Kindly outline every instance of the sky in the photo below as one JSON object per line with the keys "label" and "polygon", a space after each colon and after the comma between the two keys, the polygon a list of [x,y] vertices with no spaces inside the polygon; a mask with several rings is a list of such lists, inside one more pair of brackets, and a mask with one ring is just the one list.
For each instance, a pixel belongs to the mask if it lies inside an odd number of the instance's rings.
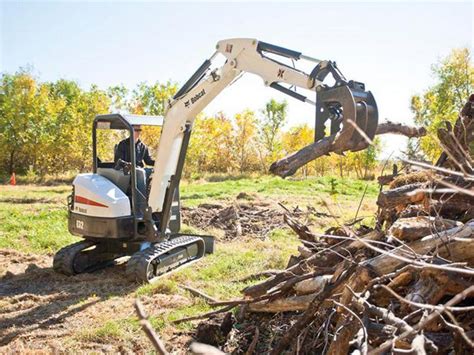
{"label": "sky", "polygon": [[[217,41],[227,38],[242,37],[253,38],[299,51],[312,57],[336,61],[346,78],[363,82],[374,95],[379,109],[380,121],[387,119],[411,124],[410,99],[412,95],[421,93],[435,82],[431,69],[432,64],[449,54],[453,48],[473,46],[473,2],[330,2],[220,2],[58,1],[16,1],[0,0],[0,72],[12,73],[25,66],[31,66],[42,81],[51,81],[63,78],[76,80],[84,89],[95,83],[101,88],[121,84],[133,89],[138,82],[173,81],[183,84],[204,60],[212,55]],[[303,123],[314,125],[314,108],[264,86],[260,78],[248,73],[217,97],[204,111],[211,115],[221,110],[230,116],[247,108],[259,112],[270,98],[287,99],[289,104],[287,127]],[[406,139],[390,135],[382,140],[385,157],[394,152],[395,157],[404,147]]]}

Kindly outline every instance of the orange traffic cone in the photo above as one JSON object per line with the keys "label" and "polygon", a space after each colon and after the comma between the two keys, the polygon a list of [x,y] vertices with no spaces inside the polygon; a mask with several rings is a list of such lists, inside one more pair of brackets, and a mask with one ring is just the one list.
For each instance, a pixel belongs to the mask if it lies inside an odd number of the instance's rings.
{"label": "orange traffic cone", "polygon": [[10,181],[9,180],[10,185],[14,185],[12,186],[16,185],[16,177],[14,171],[11,176]]}

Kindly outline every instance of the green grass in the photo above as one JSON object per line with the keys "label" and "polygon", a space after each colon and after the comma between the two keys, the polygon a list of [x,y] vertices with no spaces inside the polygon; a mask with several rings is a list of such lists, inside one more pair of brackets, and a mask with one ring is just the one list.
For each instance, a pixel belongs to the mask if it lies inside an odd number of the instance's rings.
{"label": "green grass", "polygon": [[[290,255],[296,251],[299,244],[298,238],[286,229],[280,229],[274,231],[268,240],[263,241],[254,239],[240,240],[222,244],[217,244],[215,252],[189,267],[184,268],[162,278],[156,283],[152,285],[144,285],[138,288],[136,292],[140,296],[158,293],[171,294],[176,294],[178,285],[188,285],[198,289],[216,298],[238,297],[242,288],[248,286],[248,282],[239,282],[240,279],[266,269],[281,269],[285,267]],[[187,291],[179,292],[185,294]]]}
{"label": "green grass", "polygon": [[[335,212],[341,214],[343,219],[352,217],[366,185],[368,185],[366,199],[374,199],[378,192],[376,183],[350,179],[343,179],[328,177],[316,177],[300,180],[283,179],[275,177],[265,176],[253,178],[246,178],[213,182],[191,181],[183,182],[181,190],[181,198],[184,206],[196,206],[204,202],[222,201],[227,202],[234,201],[237,195],[242,192],[253,194],[258,198],[268,199],[289,204],[298,204],[303,207],[307,205],[317,205],[319,210],[326,212],[321,199],[329,200],[336,204],[347,207],[347,203],[353,203],[349,208],[340,208]],[[0,186],[0,248],[11,248],[27,252],[42,253],[52,253],[66,245],[79,239],[70,235],[67,230],[67,214],[66,199],[71,190],[70,186],[43,186],[25,185],[23,186]],[[189,232],[199,232],[192,227],[186,226],[182,230]]]}
{"label": "green grass", "polygon": [[77,334],[75,337],[80,341],[85,341],[102,343],[107,344],[113,341],[123,341],[130,340],[133,335],[137,335],[141,332],[139,323],[136,318],[123,318],[121,319],[109,320],[98,326],[91,329],[85,329]]}
{"label": "green grass", "polygon": [[[134,297],[153,297],[157,294],[174,295],[180,295],[189,299],[189,304],[176,307],[154,309],[151,313],[149,320],[157,332],[169,331],[170,329],[191,330],[194,325],[190,322],[185,322],[174,325],[173,321],[183,318],[202,314],[213,310],[205,301],[198,297],[192,296],[179,285],[188,285],[217,299],[224,300],[241,297],[241,290],[255,282],[249,281],[243,282],[238,280],[255,273],[267,269],[280,269],[285,267],[290,254],[294,253],[299,243],[296,237],[286,229],[276,229],[266,241],[252,239],[231,242],[217,245],[215,253],[192,265],[165,276],[153,285],[141,285],[134,293]],[[123,340],[132,339],[141,334],[135,318],[131,318],[107,320],[97,327],[80,332],[76,337],[77,340],[104,343],[119,339]]]}
{"label": "green grass", "polygon": [[67,230],[67,213],[65,207],[49,203],[45,204],[41,203],[35,203],[23,205],[0,203],[0,220],[5,221],[0,226],[0,248],[11,248],[27,252],[46,253],[54,252],[63,246],[74,242],[80,239],[69,234]]}
{"label": "green grass", "polygon": [[234,198],[241,192],[254,193],[264,197],[291,200],[296,198],[302,201],[310,201],[322,197],[326,197],[330,195],[338,195],[349,198],[359,198],[368,184],[366,197],[375,197],[378,193],[378,187],[375,181],[366,181],[351,179],[343,179],[335,177],[326,176],[322,177],[313,177],[305,179],[282,179],[278,177],[262,176],[263,177],[200,183],[191,181],[182,183],[181,199],[186,206],[193,206],[216,199],[221,200],[226,200]]}

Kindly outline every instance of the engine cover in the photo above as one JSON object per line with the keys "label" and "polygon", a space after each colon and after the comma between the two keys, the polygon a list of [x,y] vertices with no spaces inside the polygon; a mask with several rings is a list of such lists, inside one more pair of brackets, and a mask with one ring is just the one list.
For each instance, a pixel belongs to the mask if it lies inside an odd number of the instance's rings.
{"label": "engine cover", "polygon": [[72,208],[72,212],[79,214],[96,217],[104,217],[109,218],[131,216],[131,209],[129,197],[118,187],[106,178],[97,174],[87,173],[77,175],[73,182],[74,192]]}

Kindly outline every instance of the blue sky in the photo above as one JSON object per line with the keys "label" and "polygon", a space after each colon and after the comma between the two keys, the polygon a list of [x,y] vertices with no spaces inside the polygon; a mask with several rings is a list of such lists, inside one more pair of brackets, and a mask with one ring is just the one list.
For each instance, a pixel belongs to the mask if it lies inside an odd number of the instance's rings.
{"label": "blue sky", "polygon": [[[473,33],[473,2],[447,2],[441,3],[419,2],[333,2],[329,3],[315,2],[296,3],[292,2],[191,2],[78,2],[0,1],[0,72],[14,72],[21,66],[32,65],[41,80],[74,79],[86,88],[94,82],[102,88],[121,83],[132,89],[140,81],[172,80],[182,84],[205,59],[211,55],[218,40],[233,37],[250,37],[297,50],[317,58],[335,60],[347,78],[363,82],[374,93],[382,119],[388,118],[397,121],[410,122],[409,102],[411,95],[418,93],[433,83],[430,66],[454,48],[464,46],[472,47]],[[210,114],[221,110],[231,115],[246,108],[259,110],[270,97],[281,99],[286,98],[272,89],[264,87],[260,78],[248,74],[218,97],[205,111]],[[314,119],[313,107],[289,99],[288,126],[304,122],[312,124]],[[386,154],[403,146],[403,138],[384,139]]]}

